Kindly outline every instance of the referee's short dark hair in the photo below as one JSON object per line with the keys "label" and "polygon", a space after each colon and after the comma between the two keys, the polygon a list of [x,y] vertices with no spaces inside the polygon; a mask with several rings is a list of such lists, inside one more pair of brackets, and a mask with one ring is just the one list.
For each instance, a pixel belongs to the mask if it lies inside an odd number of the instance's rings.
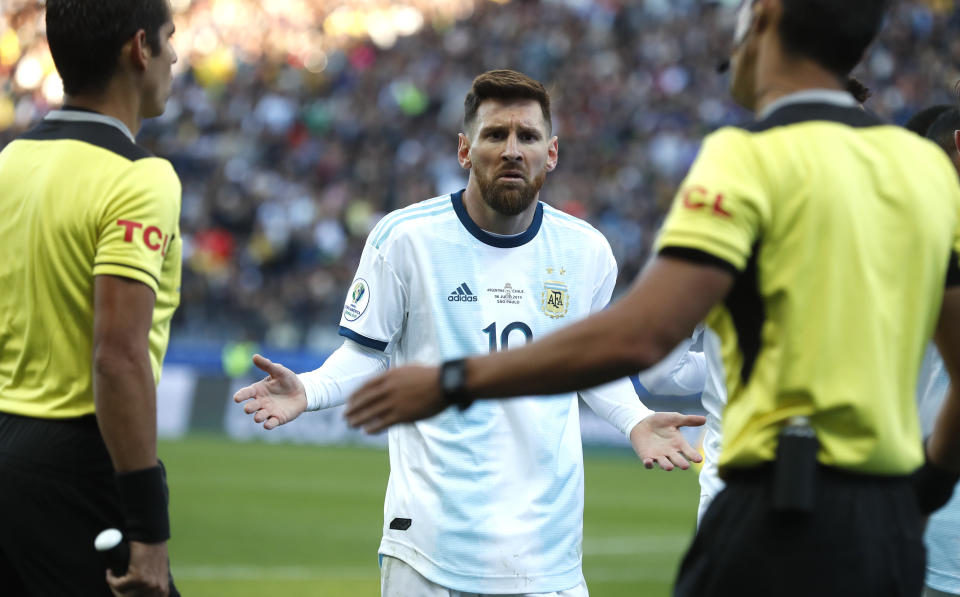
{"label": "referee's short dark hair", "polygon": [[925,132],[925,136],[939,145],[945,151],[951,155],[958,151],[955,141],[955,132],[960,129],[960,111],[954,107],[950,107],[938,116]]}
{"label": "referee's short dark hair", "polygon": [[785,50],[793,54],[811,59],[841,78],[845,78],[862,59],[866,50],[881,28],[889,0],[782,0],[783,9],[779,26],[779,33]]}
{"label": "referee's short dark hair", "polygon": [[46,34],[52,57],[63,83],[65,93],[69,95],[97,93],[103,90],[116,71],[119,55],[123,45],[141,29],[145,31],[148,46],[155,55],[161,52],[160,28],[171,19],[169,0],[46,0]]}

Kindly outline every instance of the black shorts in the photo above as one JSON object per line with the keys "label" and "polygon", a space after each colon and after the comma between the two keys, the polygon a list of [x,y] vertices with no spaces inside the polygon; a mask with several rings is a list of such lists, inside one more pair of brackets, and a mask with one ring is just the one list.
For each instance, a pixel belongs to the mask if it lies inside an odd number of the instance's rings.
{"label": "black shorts", "polygon": [[[123,518],[112,464],[93,415],[63,420],[49,420],[0,413],[0,512],[3,516],[0,531],[0,593],[6,597],[45,596],[110,597],[105,567],[93,544],[98,533],[108,527],[123,529]],[[171,596],[178,596],[171,579]]]}
{"label": "black shorts", "polygon": [[772,466],[734,476],[706,511],[698,532],[681,566],[674,593],[675,597],[748,597],[752,596],[803,597],[918,597],[923,587],[925,560],[921,516],[914,491],[907,477],[884,477],[849,474],[824,467],[818,469],[814,513],[803,515],[774,512],[771,507]]}

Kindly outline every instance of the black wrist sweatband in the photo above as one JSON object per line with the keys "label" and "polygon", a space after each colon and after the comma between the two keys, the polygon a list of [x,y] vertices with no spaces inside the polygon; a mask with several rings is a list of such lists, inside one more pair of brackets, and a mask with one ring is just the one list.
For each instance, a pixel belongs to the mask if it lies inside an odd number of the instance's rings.
{"label": "black wrist sweatband", "polygon": [[157,466],[141,470],[115,473],[115,478],[125,519],[124,533],[127,539],[144,543],[159,543],[170,539],[168,504],[168,492],[162,463]]}
{"label": "black wrist sweatband", "polygon": [[960,473],[956,473],[941,468],[935,465],[927,458],[923,466],[912,475],[912,482],[921,511],[925,516],[931,514],[942,507],[949,501],[960,478]]}

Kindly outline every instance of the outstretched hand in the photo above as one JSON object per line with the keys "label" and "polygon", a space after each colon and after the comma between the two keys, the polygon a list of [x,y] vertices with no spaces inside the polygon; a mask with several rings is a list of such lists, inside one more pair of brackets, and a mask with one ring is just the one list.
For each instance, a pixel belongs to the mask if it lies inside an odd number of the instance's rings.
{"label": "outstretched hand", "polygon": [[630,440],[634,450],[647,469],[652,469],[657,463],[662,470],[670,471],[677,467],[686,471],[690,466],[689,461],[700,463],[703,457],[687,442],[679,428],[685,426],[701,426],[706,422],[705,417],[697,415],[685,415],[674,412],[655,412],[631,429]]}
{"label": "outstretched hand", "polygon": [[443,399],[439,382],[439,371],[437,367],[407,366],[390,370],[368,382],[359,389],[350,397],[344,414],[351,427],[361,427],[369,434],[378,433],[394,424],[420,420],[431,416],[441,411],[449,405]]}
{"label": "outstretched hand", "polygon": [[254,415],[254,422],[263,424],[264,428],[270,430],[293,420],[307,409],[307,401],[304,386],[294,372],[280,364],[274,363],[257,353],[253,358],[253,364],[269,375],[264,379],[241,389],[233,395],[236,403],[244,403],[244,412]]}

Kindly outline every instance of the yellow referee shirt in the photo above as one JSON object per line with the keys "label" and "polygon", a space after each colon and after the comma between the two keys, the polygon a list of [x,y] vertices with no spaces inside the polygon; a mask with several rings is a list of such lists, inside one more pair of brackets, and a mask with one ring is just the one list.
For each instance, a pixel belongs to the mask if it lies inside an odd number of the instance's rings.
{"label": "yellow referee shirt", "polygon": [[0,412],[43,418],[75,417],[93,413],[92,351],[94,276],[106,274],[130,278],[148,286],[157,294],[150,340],[150,357],[157,382],[168,341],[170,321],[179,302],[181,243],[179,232],[180,183],[171,165],[139,148],[121,121],[87,111],[65,110],[53,112],[38,126],[7,145],[0,155],[0,286]]}
{"label": "yellow referee shirt", "polygon": [[658,240],[659,254],[719,265],[734,273],[737,280],[726,300],[710,312],[706,324],[719,338],[729,403],[723,416],[723,444],[719,464],[722,473],[732,467],[749,467],[774,459],[778,433],[790,416],[808,415],[820,441],[819,462],[856,472],[876,474],[908,474],[923,463],[921,440],[914,398],[919,366],[937,320],[945,284],[960,284],[960,192],[956,172],[941,148],[901,128],[887,125],[853,105],[789,101],[747,129],[723,128],[709,136],[678,194]]}

